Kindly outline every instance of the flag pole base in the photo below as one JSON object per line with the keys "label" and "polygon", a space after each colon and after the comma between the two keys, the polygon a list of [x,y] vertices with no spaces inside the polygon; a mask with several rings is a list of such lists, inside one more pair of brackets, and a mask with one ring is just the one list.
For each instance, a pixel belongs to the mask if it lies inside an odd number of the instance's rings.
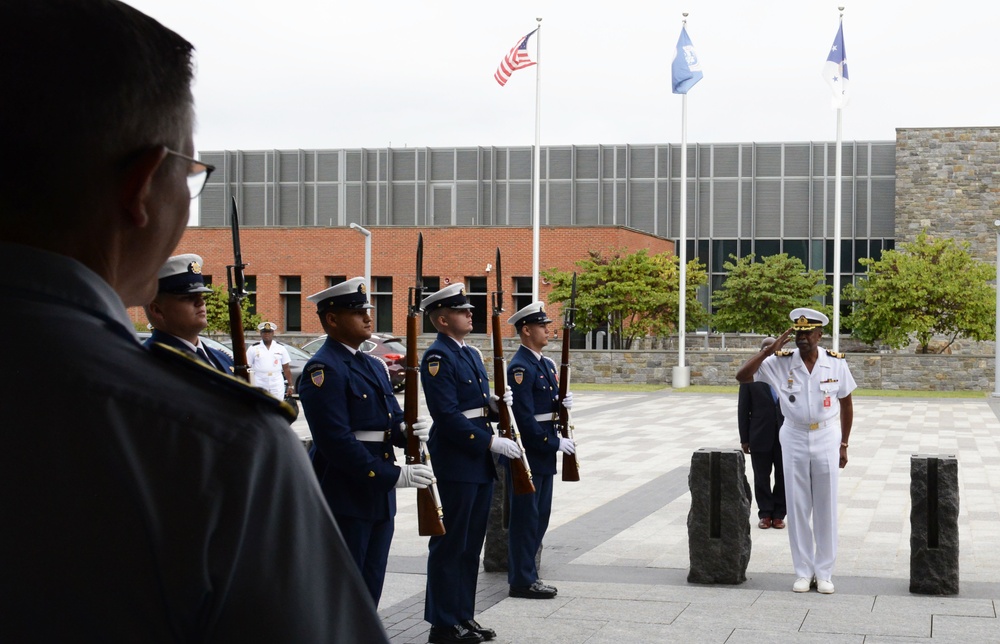
{"label": "flag pole base", "polygon": [[685,366],[685,367],[676,366],[672,368],[672,388],[687,388],[690,384],[690,367]]}

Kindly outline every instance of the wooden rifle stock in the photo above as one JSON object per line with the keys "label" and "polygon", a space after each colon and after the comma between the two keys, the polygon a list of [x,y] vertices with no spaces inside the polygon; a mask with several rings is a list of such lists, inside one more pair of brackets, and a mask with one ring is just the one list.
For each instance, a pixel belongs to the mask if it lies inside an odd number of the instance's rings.
{"label": "wooden rifle stock", "polygon": [[[570,378],[569,350],[571,325],[564,325],[563,331],[560,370],[559,385],[558,421],[560,435],[564,438],[573,440],[573,426],[570,411],[561,404],[569,391]],[[580,480],[579,466],[576,454],[568,454],[564,453],[562,459],[562,481],[575,482]]]}
{"label": "wooden rifle stock", "polygon": [[506,390],[506,362],[503,355],[502,338],[500,334],[500,317],[499,312],[495,306],[492,318],[492,340],[494,356],[494,379],[495,393],[499,399],[497,403],[499,419],[499,432],[502,437],[516,442],[521,451],[521,458],[509,459],[513,483],[513,494],[529,494],[535,492],[528,460],[517,429],[516,424],[510,409],[504,401],[503,396]]}
{"label": "wooden rifle stock", "polygon": [[[418,239],[416,286],[410,289],[410,305],[407,319],[406,354],[404,392],[404,419],[407,429],[407,442],[404,452],[406,464],[423,464],[431,467],[430,455],[413,431],[413,426],[417,422],[419,401],[419,370],[417,354],[418,319],[421,315],[422,281],[422,233]],[[442,505],[436,484],[433,483],[425,489],[417,488],[418,532],[420,536],[440,536],[445,534]]]}

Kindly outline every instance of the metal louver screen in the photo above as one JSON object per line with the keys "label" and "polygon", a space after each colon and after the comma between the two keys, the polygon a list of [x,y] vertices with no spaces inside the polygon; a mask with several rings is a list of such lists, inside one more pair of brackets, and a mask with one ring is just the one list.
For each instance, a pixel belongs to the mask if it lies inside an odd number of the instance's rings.
{"label": "metal louver screen", "polygon": [[597,182],[578,182],[576,184],[576,197],[575,201],[576,211],[576,223],[579,225],[595,225],[599,223],[599,191]]}
{"label": "metal louver screen", "polygon": [[755,232],[755,237],[780,237],[780,183],[776,181],[761,182],[757,184],[755,200],[755,217],[756,221]]}
{"label": "metal louver screen", "polygon": [[780,145],[759,145],[756,149],[756,173],[758,177],[778,177],[781,173],[781,149]]}
{"label": "metal louver screen", "polygon": [[510,149],[510,179],[514,180],[521,179],[531,179],[531,174],[532,158],[530,149]]}
{"label": "metal louver screen", "polygon": [[531,187],[530,183],[515,183],[510,185],[510,225],[531,225]]}
{"label": "metal louver screen", "polygon": [[736,237],[738,233],[738,219],[737,204],[738,182],[715,180],[714,185],[713,228],[712,235],[716,237]]}
{"label": "metal louver screen", "polygon": [[450,149],[446,150],[431,150],[431,181],[437,181],[454,180],[454,167],[455,159],[453,150]]}
{"label": "metal louver screen", "polygon": [[242,157],[242,180],[245,182],[261,182],[265,181],[265,161],[263,153],[244,153]]}
{"label": "metal louver screen", "polygon": [[456,153],[457,177],[458,180],[476,180],[479,178],[477,173],[479,152],[474,148],[472,149],[458,149]]}
{"label": "metal louver screen", "polygon": [[594,179],[598,178],[599,161],[598,149],[595,147],[578,147],[576,153],[576,179]]}
{"label": "metal louver screen", "polygon": [[339,154],[333,150],[328,152],[320,152],[317,156],[317,181],[330,182],[339,180]]}
{"label": "metal louver screen", "polygon": [[476,225],[480,224],[478,210],[478,185],[473,183],[459,184],[456,188],[456,225]]}
{"label": "metal louver screen", "polygon": [[547,190],[542,196],[548,198],[543,201],[547,208],[547,217],[541,220],[547,225],[555,225],[564,226],[572,224],[571,207],[572,186],[570,182],[555,182],[549,181],[546,186]]}
{"label": "metal louver screen", "polygon": [[654,178],[655,166],[655,151],[653,147],[645,146],[633,146],[630,150],[631,155],[629,171],[630,178]]}
{"label": "metal louver screen", "polygon": [[784,173],[786,177],[808,177],[810,169],[810,145],[804,145],[786,144],[784,147],[785,160],[784,165]]}
{"label": "metal louver screen", "polygon": [[631,213],[629,225],[634,228],[652,233],[654,229],[655,214],[654,209],[655,183],[651,181],[631,181],[630,186],[630,209]]}
{"label": "metal louver screen", "polygon": [[415,179],[416,161],[416,157],[415,150],[407,150],[392,150],[392,176],[394,181],[411,181]]}
{"label": "metal louver screen", "polygon": [[739,146],[732,146],[718,145],[713,147],[713,166],[714,170],[713,175],[716,179],[721,178],[737,177],[739,172]]}
{"label": "metal louver screen", "polygon": [[871,179],[871,205],[872,213],[871,236],[876,237],[895,237],[894,222],[894,212],[895,178],[883,179]]}
{"label": "metal louver screen", "polygon": [[550,179],[570,179],[572,171],[572,151],[567,148],[556,148],[549,150],[547,157],[549,164],[546,176]]}
{"label": "metal louver screen", "polygon": [[784,184],[784,226],[783,237],[807,237],[809,233],[809,180],[786,180]]}
{"label": "metal louver screen", "polygon": [[302,223],[299,210],[299,194],[298,185],[280,185],[279,200],[279,211],[277,214],[277,224],[285,226],[296,226]]}

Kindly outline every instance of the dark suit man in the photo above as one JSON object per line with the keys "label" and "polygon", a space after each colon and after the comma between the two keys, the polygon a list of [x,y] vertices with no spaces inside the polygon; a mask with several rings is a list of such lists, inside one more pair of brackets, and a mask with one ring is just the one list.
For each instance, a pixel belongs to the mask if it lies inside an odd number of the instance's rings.
{"label": "dark suit man", "polygon": [[[762,529],[773,528],[781,529],[785,528],[786,505],[782,457],[779,439],[779,430],[784,420],[776,394],[768,383],[759,381],[740,384],[738,403],[738,424],[742,451],[750,456],[755,479],[754,490],[757,501],[759,518],[758,527]],[[769,337],[763,340],[761,346],[762,351],[776,340]],[[774,473],[773,487],[771,480],[772,469]]]}
{"label": "dark suit man", "polygon": [[[508,479],[510,498],[510,516],[508,542],[508,579],[510,596],[531,599],[545,599],[555,597],[558,589],[539,580],[535,559],[548,526],[552,506],[553,476],[556,472],[556,453],[560,451],[569,454],[576,453],[573,440],[559,437],[555,424],[559,402],[555,363],[540,353],[549,341],[548,325],[551,321],[546,314],[542,302],[533,302],[516,313],[507,321],[517,329],[521,344],[507,368],[507,378],[514,394],[513,412],[530,465],[535,489],[534,494],[513,494],[513,483]],[[572,407],[572,395],[568,393],[562,405]]]}
{"label": "dark suit man", "polygon": [[[432,457],[443,509],[446,534],[429,538],[425,619],[432,625],[428,642],[440,644],[479,642],[493,639],[497,633],[479,625],[474,619],[477,580],[481,553],[484,542],[496,470],[491,452],[512,459],[522,454],[516,442],[495,435],[489,421],[496,403],[490,395],[489,380],[480,352],[465,344],[464,339],[472,330],[471,307],[462,283],[446,287],[424,299],[423,306],[439,335],[425,352],[421,364],[421,383],[433,422],[428,445]],[[508,390],[503,404],[509,404],[513,397]]]}
{"label": "dark suit man", "polygon": [[[314,441],[310,456],[323,492],[376,605],[381,596],[394,526],[397,487],[426,487],[432,482],[433,472],[427,464],[396,465],[393,446],[406,447],[406,438],[402,430],[403,413],[392,391],[385,364],[359,350],[360,345],[372,335],[372,321],[363,278],[357,277],[306,298],[316,304],[321,323],[327,334],[327,341],[306,364],[298,386],[301,401]],[[427,436],[430,424],[425,418],[414,424],[415,432]]]}
{"label": "dark suit man", "polygon": [[169,257],[158,273],[158,291],[156,297],[144,308],[154,332],[144,345],[150,347],[157,343],[164,344],[192,355],[216,369],[228,373],[233,373],[233,359],[221,351],[209,347],[200,341],[199,335],[208,326],[205,296],[213,290],[205,286],[202,275],[202,258],[195,254],[183,254]]}

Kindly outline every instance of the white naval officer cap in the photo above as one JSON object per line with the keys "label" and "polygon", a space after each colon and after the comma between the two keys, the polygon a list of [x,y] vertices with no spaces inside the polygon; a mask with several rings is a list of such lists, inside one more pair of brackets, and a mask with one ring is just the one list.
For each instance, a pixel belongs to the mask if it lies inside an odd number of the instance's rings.
{"label": "white naval officer cap", "polygon": [[807,308],[796,308],[791,311],[789,316],[793,323],[793,327],[794,331],[810,330],[823,327],[829,323],[829,318],[823,313],[813,309]]}
{"label": "white naval officer cap", "polygon": [[202,257],[196,254],[182,254],[169,257],[158,273],[158,292],[172,294],[207,293],[213,292],[211,288],[206,287],[202,274]]}
{"label": "white naval officer cap", "polygon": [[374,307],[368,303],[364,277],[356,277],[323,290],[306,298],[317,305],[317,312],[321,312],[327,309],[373,309]]}
{"label": "white naval officer cap", "polygon": [[470,304],[465,292],[465,288],[463,283],[454,283],[426,297],[422,303],[422,310],[429,312],[442,308],[461,309],[472,309],[475,307]]}
{"label": "white naval officer cap", "polygon": [[519,332],[525,324],[541,324],[553,322],[548,317],[544,309],[544,303],[540,301],[535,301],[521,309],[508,319],[508,323],[514,325]]}
{"label": "white naval officer cap", "polygon": [[272,322],[264,322],[258,325],[258,331],[271,331],[275,332],[278,330],[278,326]]}

